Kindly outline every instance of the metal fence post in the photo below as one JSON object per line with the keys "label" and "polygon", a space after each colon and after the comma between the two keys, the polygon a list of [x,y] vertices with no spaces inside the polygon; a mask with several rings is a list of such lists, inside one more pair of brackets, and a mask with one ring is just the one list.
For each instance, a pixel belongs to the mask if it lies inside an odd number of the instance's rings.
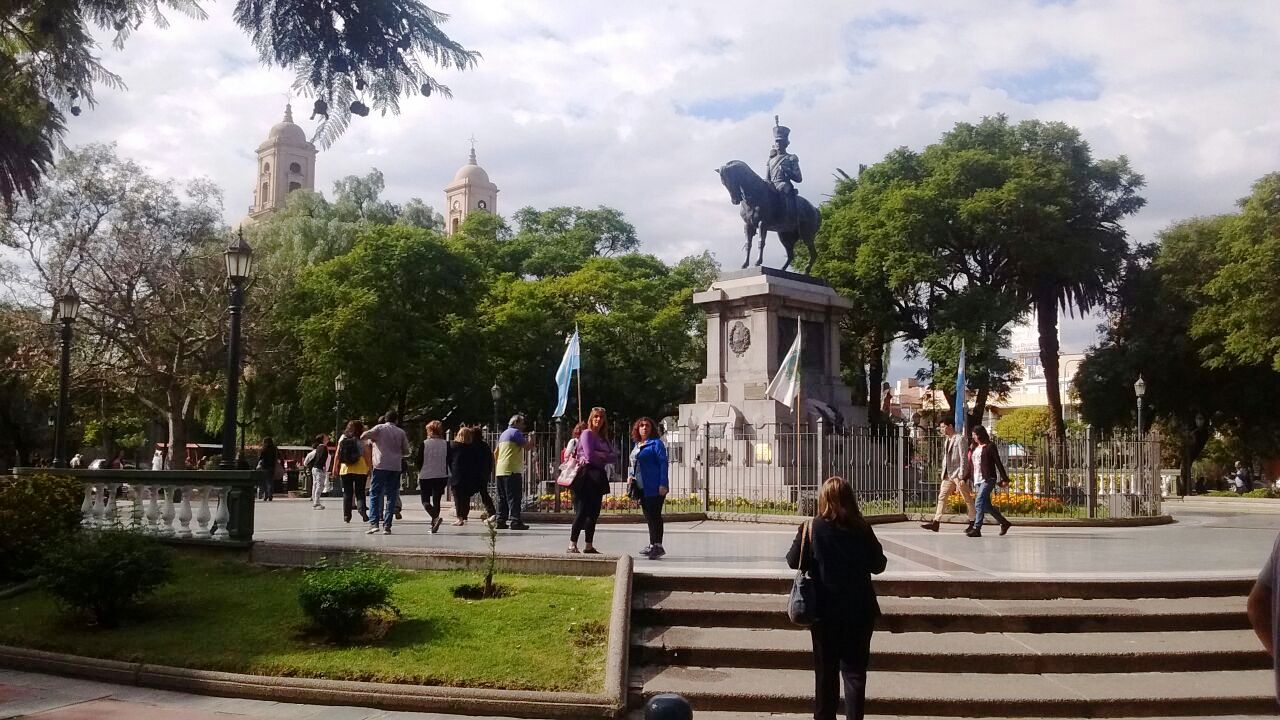
{"label": "metal fence post", "polygon": [[816,424],[816,466],[817,474],[815,486],[819,488],[828,476],[829,478],[828,465],[828,449],[824,431],[825,427],[824,419],[819,415]]}
{"label": "metal fence post", "polygon": [[710,422],[705,422],[703,428],[703,450],[702,454],[703,466],[703,495],[702,500],[703,512],[710,512],[711,453]]}
{"label": "metal fence post", "polygon": [[904,426],[900,434],[895,426],[893,434],[897,447],[896,452],[897,456],[898,488],[898,511],[902,514],[906,514],[907,504],[907,481],[906,450],[910,435],[910,427]]}
{"label": "metal fence post", "polygon": [[1086,516],[1091,519],[1096,517],[1097,511],[1097,478],[1095,456],[1095,445],[1091,426],[1086,424],[1084,437],[1085,447],[1085,481],[1086,503]]}

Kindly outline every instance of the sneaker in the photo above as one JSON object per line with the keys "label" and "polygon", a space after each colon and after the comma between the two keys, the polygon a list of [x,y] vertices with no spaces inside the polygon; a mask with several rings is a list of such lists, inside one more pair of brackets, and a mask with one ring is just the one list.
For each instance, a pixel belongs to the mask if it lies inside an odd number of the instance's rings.
{"label": "sneaker", "polygon": [[395,513],[395,519],[400,520],[402,519],[402,516],[401,511],[397,510]]}
{"label": "sneaker", "polygon": [[382,534],[387,535],[388,535],[392,534],[392,530],[391,527],[386,527],[382,529]]}
{"label": "sneaker", "polygon": [[515,530],[528,530],[529,526],[519,521],[515,521],[510,524],[510,529]]}
{"label": "sneaker", "polygon": [[437,517],[432,520],[431,525],[430,534],[437,534],[441,526],[443,521],[443,517]]}
{"label": "sneaker", "polygon": [[459,518],[452,522],[452,526],[458,526],[458,527],[466,525],[466,520]]}
{"label": "sneaker", "polygon": [[980,528],[974,528],[970,529],[965,532],[966,536],[971,537],[981,537],[981,532]]}
{"label": "sneaker", "polygon": [[349,524],[351,521],[351,517],[349,516],[345,516],[344,519],[344,523],[345,523]]}
{"label": "sneaker", "polygon": [[658,559],[666,554],[664,548],[660,545],[654,545],[649,555],[650,559]]}
{"label": "sneaker", "polygon": [[379,528],[375,525],[370,527],[366,532],[366,534],[376,534],[379,532]]}
{"label": "sneaker", "polygon": [[576,546],[570,545],[566,552],[570,554],[579,554],[580,552]]}
{"label": "sneaker", "polygon": [[583,554],[600,554],[600,551],[599,551],[593,547],[589,547],[583,550]]}
{"label": "sneaker", "polygon": [[313,505],[313,509],[322,510],[324,509],[324,505],[318,503]]}
{"label": "sneaker", "polygon": [[653,545],[648,545],[638,553],[640,556],[649,557],[653,549]]}
{"label": "sneaker", "polygon": [[941,524],[937,521],[929,521],[921,524],[921,528],[934,532],[938,532]]}
{"label": "sneaker", "polygon": [[1006,535],[1009,530],[1012,526],[1011,522],[1006,521],[1001,523],[999,535],[1003,536]]}
{"label": "sneaker", "polygon": [[490,515],[481,520],[486,524],[492,526],[496,526],[497,521],[495,516]]}
{"label": "sneaker", "polygon": [[491,524],[497,529],[502,529],[504,530],[509,528],[508,523],[504,521],[499,520]]}

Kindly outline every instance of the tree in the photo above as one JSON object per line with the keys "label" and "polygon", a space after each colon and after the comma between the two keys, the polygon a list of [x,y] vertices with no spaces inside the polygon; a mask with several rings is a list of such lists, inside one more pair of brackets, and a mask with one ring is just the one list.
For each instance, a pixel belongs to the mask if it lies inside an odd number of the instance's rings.
{"label": "tree", "polygon": [[1013,410],[998,419],[995,424],[995,432],[1000,438],[1025,446],[1037,442],[1051,432],[1052,426],[1051,411],[1046,407],[1022,407]]}
{"label": "tree", "polygon": [[[577,271],[530,281],[507,276],[494,290],[482,314],[494,375],[503,389],[507,403],[534,416],[548,417],[557,399],[553,376],[562,356],[565,339],[575,326],[580,329],[582,353],[582,392],[585,402],[606,405],[614,417],[661,416],[673,413],[700,377],[705,349],[698,327],[706,321],[691,301],[693,292],[705,290],[719,270],[709,255],[693,256],[670,267],[654,256],[630,253],[612,257],[591,258]],[[483,413],[484,398],[466,411]],[[571,407],[569,417],[576,417],[576,408]]]}
{"label": "tree", "polygon": [[[315,137],[326,148],[339,138],[353,114],[368,115],[367,99],[375,111],[399,113],[399,99],[419,94],[451,97],[451,92],[427,72],[427,63],[458,70],[473,68],[480,56],[448,37],[440,27],[449,17],[413,0],[337,3],[314,0],[237,0],[233,17],[258,49],[262,63],[295,70],[294,90],[317,99],[312,117],[322,118]],[[0,4],[0,96],[6,99],[0,110],[0,199],[9,205],[16,192],[32,196],[41,176],[52,167],[54,150],[65,133],[65,112],[79,116],[82,103],[93,106],[95,85],[123,88],[125,82],[98,62],[94,29],[113,34],[113,47],[122,48],[132,32],[150,20],[160,27],[168,26],[163,11],[174,10],[203,20],[205,13],[194,0],[67,0]]]}
{"label": "tree", "polygon": [[295,392],[301,399],[306,424],[328,427],[333,377],[340,372],[346,374],[348,406],[353,415],[371,417],[394,408],[408,421],[447,412],[476,364],[477,327],[470,321],[481,292],[480,269],[467,258],[451,250],[435,232],[401,225],[375,225],[362,229],[352,251],[302,270],[274,322],[290,336],[298,382]]}
{"label": "tree", "polygon": [[1128,251],[1125,232],[1120,222],[1146,204],[1136,191],[1145,183],[1122,156],[1113,160],[1093,160],[1090,148],[1075,128],[1056,122],[1025,121],[1011,127],[1004,116],[995,116],[971,127],[958,126],[970,139],[1015,162],[1024,162],[1030,167],[1013,175],[988,199],[1003,218],[999,225],[1022,292],[1030,299],[1036,317],[1041,365],[1045,376],[1051,436],[1062,439],[1066,431],[1059,385],[1059,310],[1087,314],[1103,304],[1117,282]]}
{"label": "tree", "polygon": [[512,239],[510,252],[518,262],[520,275],[539,277],[568,274],[580,269],[589,258],[614,256],[635,251],[640,246],[634,229],[621,212],[613,208],[601,206],[592,210],[579,207],[555,207],[540,212],[528,206],[519,210],[512,216],[517,229]]}
{"label": "tree", "polygon": [[1184,491],[1189,485],[1192,466],[1216,432],[1241,436],[1260,453],[1280,447],[1280,423],[1275,417],[1272,398],[1280,395],[1280,373],[1262,364],[1215,367],[1204,361],[1207,344],[1190,331],[1192,320],[1210,299],[1205,287],[1218,272],[1224,260],[1217,250],[1224,233],[1234,220],[1228,215],[1181,220],[1160,233],[1158,245],[1141,246],[1127,263],[1116,296],[1110,304],[1102,342],[1089,352],[1076,375],[1075,386],[1081,398],[1083,419],[1100,430],[1135,427],[1135,402],[1132,385],[1140,374],[1147,383],[1145,402],[1147,416],[1167,429],[1166,437],[1177,443],[1180,460],[1180,485]]}
{"label": "tree", "polygon": [[[1025,170],[1022,165],[964,141],[963,125],[920,153],[902,147],[889,153],[880,163],[860,169],[857,177],[840,179],[835,196],[825,205],[818,271],[845,295],[854,298],[865,352],[869,391],[876,391],[880,370],[876,361],[889,341],[901,340],[909,357],[927,356],[942,378],[953,377],[962,339],[967,350],[969,387],[976,391],[975,414],[982,416],[989,396],[1006,391],[1013,367],[998,356],[1007,341],[1007,327],[1026,312],[1027,300],[1014,291],[1012,267],[997,228],[1002,226],[1001,205],[990,202],[993,194],[1010,185],[1009,178]],[[950,333],[950,340],[927,340],[938,333]],[[877,409],[869,406],[869,415],[876,420]],[[947,396],[954,407],[954,388]]]}
{"label": "tree", "polygon": [[1197,310],[1191,325],[1192,334],[1205,343],[1203,355],[1211,367],[1250,366],[1265,363],[1280,372],[1280,298],[1275,291],[1280,274],[1280,173],[1271,173],[1253,184],[1251,196],[1240,200],[1241,211],[1225,222],[1215,246],[1220,261],[1213,274],[1203,286],[1204,302]]}
{"label": "tree", "polygon": [[188,428],[202,399],[214,391],[225,362],[224,339],[225,275],[221,254],[225,244],[220,193],[206,180],[192,181],[181,196],[172,182],[153,179],[137,164],[118,158],[113,146],[94,145],[68,154],[57,165],[44,192],[34,200],[18,202],[0,232],[0,243],[21,251],[31,272],[23,276],[27,297],[50,298],[73,281],[83,303],[76,327],[80,348],[75,366],[81,382],[94,383],[134,397],[167,422],[172,467],[182,468]]}

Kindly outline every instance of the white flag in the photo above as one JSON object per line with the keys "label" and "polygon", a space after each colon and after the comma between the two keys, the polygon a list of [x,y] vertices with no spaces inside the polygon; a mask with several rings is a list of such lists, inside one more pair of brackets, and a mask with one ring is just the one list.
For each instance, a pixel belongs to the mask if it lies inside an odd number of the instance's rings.
{"label": "white flag", "polygon": [[800,324],[798,319],[795,340],[784,358],[778,371],[770,383],[766,391],[766,395],[781,402],[791,409],[800,389],[800,374],[801,342],[802,334]]}

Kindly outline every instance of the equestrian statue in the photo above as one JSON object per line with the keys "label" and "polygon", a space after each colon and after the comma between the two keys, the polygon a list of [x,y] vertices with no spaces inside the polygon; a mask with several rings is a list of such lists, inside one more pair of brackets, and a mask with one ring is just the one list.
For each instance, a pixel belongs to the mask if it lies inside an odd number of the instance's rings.
{"label": "equestrian statue", "polygon": [[798,195],[793,183],[803,182],[798,157],[788,152],[790,128],[779,125],[775,115],[774,142],[767,163],[767,179],[761,178],[744,162],[733,160],[717,170],[722,183],[728,191],[733,204],[739,205],[744,225],[746,259],[742,267],[747,268],[750,264],[753,238],[759,232],[759,254],[755,265],[762,265],[767,232],[771,230],[777,233],[787,253],[787,260],[781,269],[786,270],[793,261],[796,242],[803,239],[808,249],[808,264],[804,272],[809,275],[816,258],[814,239],[821,222],[820,214],[812,204]]}

